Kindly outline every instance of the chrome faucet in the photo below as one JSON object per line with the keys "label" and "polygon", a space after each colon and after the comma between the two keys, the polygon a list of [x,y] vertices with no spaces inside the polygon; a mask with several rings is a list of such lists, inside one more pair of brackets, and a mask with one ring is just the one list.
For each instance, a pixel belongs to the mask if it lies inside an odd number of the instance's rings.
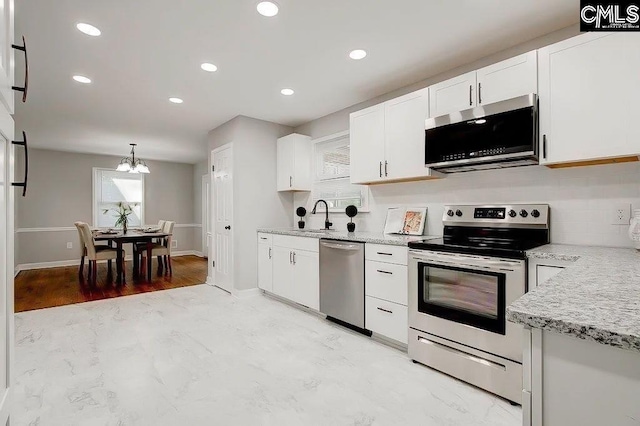
{"label": "chrome faucet", "polygon": [[317,205],[321,202],[324,203],[326,209],[325,226],[325,230],[329,230],[333,223],[329,221],[329,211],[328,204],[325,200],[321,199],[320,199],[316,201],[316,202],[311,213],[316,214]]}

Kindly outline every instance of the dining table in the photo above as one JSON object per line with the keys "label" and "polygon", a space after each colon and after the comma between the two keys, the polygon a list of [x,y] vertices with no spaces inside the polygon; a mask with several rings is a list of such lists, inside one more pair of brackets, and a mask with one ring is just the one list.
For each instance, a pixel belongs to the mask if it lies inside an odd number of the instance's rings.
{"label": "dining table", "polygon": [[[126,233],[122,231],[109,232],[97,230],[93,232],[94,241],[105,241],[111,246],[115,243],[118,255],[116,265],[117,274],[116,279],[116,284],[126,284],[123,266],[123,244],[129,244],[145,243],[147,252],[146,261],[147,281],[152,282],[152,251],[155,240],[161,240],[172,235],[172,234],[157,230],[128,229]],[[139,264],[138,257],[133,255],[133,275],[134,279],[138,277]]]}

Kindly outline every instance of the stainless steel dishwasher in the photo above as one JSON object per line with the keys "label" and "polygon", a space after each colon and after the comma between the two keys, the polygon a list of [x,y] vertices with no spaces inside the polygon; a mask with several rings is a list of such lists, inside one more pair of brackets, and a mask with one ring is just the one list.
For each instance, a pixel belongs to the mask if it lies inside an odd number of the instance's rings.
{"label": "stainless steel dishwasher", "polygon": [[324,313],[328,318],[348,326],[349,324],[363,330],[365,326],[365,243],[320,239],[320,312]]}

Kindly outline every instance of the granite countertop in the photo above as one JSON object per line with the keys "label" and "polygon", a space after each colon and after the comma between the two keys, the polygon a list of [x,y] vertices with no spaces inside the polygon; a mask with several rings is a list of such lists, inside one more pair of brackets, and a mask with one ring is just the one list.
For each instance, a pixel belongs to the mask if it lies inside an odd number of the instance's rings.
{"label": "granite countertop", "polygon": [[551,331],[601,343],[607,345],[640,352],[640,252],[633,249],[562,245],[551,244],[526,252],[529,259],[548,259],[571,262],[565,270],[523,296],[507,308],[507,317],[509,321],[540,329]]}
{"label": "granite countertop", "polygon": [[429,235],[415,236],[393,235],[388,234],[368,232],[358,232],[350,233],[346,231],[334,230],[325,231],[323,230],[304,231],[288,228],[290,229],[258,229],[257,232],[273,234],[315,238],[324,238],[338,240],[391,245],[402,246],[407,246],[409,242],[430,239],[442,238],[439,236],[427,236]]}

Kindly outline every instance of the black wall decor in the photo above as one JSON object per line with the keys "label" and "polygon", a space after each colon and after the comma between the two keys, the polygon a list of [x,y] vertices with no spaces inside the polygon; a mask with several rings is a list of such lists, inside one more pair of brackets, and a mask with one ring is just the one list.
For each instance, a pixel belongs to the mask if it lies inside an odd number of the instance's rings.
{"label": "black wall decor", "polygon": [[350,222],[348,223],[347,224],[347,228],[348,232],[354,232],[355,230],[355,223],[353,223],[353,217],[355,217],[356,216],[358,212],[357,207],[353,205],[349,205],[345,210],[346,215],[350,218]]}

